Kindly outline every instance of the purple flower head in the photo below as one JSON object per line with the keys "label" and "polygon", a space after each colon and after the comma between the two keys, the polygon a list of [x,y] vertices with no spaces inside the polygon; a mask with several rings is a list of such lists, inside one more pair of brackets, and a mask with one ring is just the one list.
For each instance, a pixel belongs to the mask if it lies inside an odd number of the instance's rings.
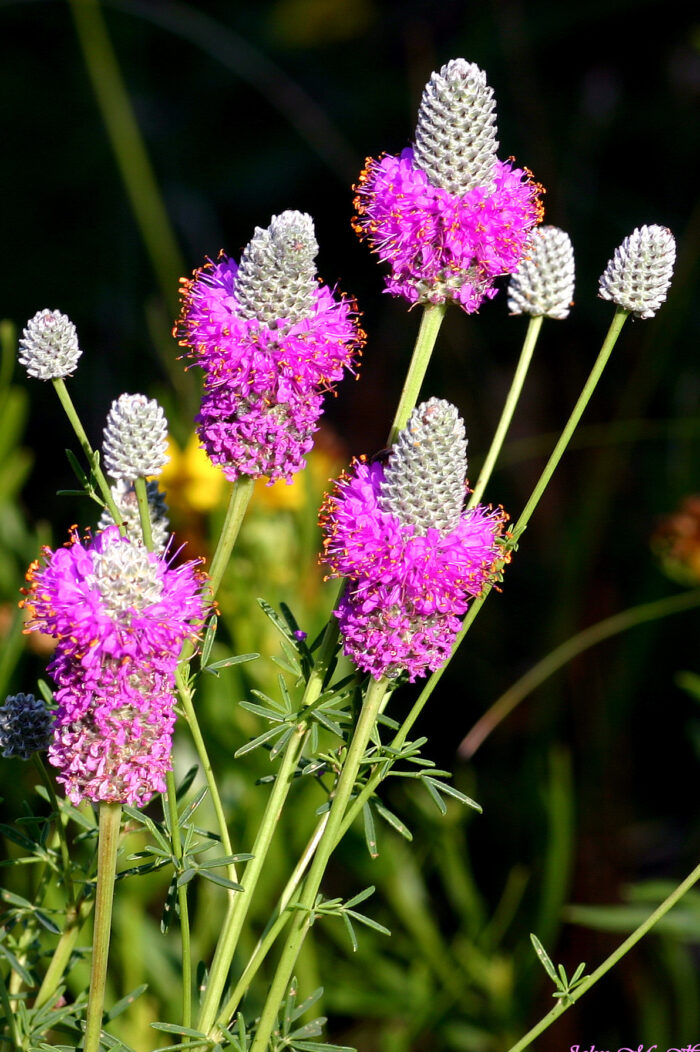
{"label": "purple flower head", "polygon": [[480,69],[462,59],[455,59],[433,74],[423,94],[413,148],[404,149],[400,155],[368,160],[356,188],[354,229],[391,268],[386,284],[388,293],[403,296],[410,304],[456,302],[469,314],[478,310],[484,299],[495,296],[494,280],[499,276],[513,272],[523,258],[531,231],[544,214],[538,197],[542,190],[529,171],[498,160],[493,95]]}
{"label": "purple flower head", "polygon": [[411,681],[441,666],[449,654],[470,599],[481,595],[485,586],[494,581],[508,557],[499,541],[507,517],[502,510],[479,506],[464,512],[466,456],[463,425],[452,405],[433,398],[416,409],[394,447],[386,465],[355,460],[350,471],[337,482],[335,493],[327,497],[320,516],[324,536],[322,561],[330,567],[329,577],[346,577],[350,581],[337,611],[345,652],[360,668],[378,678],[407,672]]}
{"label": "purple flower head", "polygon": [[175,330],[191,359],[204,370],[204,393],[197,421],[200,439],[211,460],[233,481],[241,475],[291,480],[291,476],[304,466],[304,456],[311,448],[322,410],[323,396],[352,368],[364,338],[353,301],[339,297],[317,282],[314,261],[317,249],[311,218],[298,212],[286,212],[274,218],[266,231],[258,227],[239,264],[222,254],[216,263],[208,262],[183,283],[181,316]]}
{"label": "purple flower head", "polygon": [[174,675],[183,641],[195,638],[205,613],[201,591],[202,576],[194,561],[177,566],[121,536],[115,525],[83,543],[74,531],[70,544],[53,552],[47,548],[26,574],[29,585],[23,604],[30,614],[27,629],[42,631],[59,640],[48,670],[58,685],[54,736],[48,755],[70,799],[144,804],[154,792],[163,791],[165,772],[169,769],[174,713]]}

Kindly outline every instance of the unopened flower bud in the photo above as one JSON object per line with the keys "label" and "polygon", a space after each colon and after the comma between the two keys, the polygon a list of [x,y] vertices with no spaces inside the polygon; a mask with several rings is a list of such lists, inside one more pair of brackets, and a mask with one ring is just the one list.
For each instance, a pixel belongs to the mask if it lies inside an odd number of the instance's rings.
{"label": "unopened flower bud", "polygon": [[676,252],[675,239],[669,229],[658,225],[637,227],[618,247],[600,279],[599,296],[612,302],[637,317],[645,319],[653,317],[665,299],[672,278]]}
{"label": "unopened flower bud", "polygon": [[71,375],[75,370],[82,352],[79,347],[76,328],[67,316],[56,310],[45,309],[36,313],[28,322],[19,341],[19,360],[30,376],[43,380],[61,379]]}
{"label": "unopened flower bud", "polygon": [[[121,478],[111,489],[112,496],[121,518],[118,524],[125,527],[126,535],[132,542],[142,543],[143,538],[138,501],[133,483]],[[169,509],[165,501],[165,494],[159,490],[157,480],[153,479],[146,483],[153,547],[154,551],[163,551],[170,535],[170,526],[167,514]],[[114,524],[110,511],[105,507],[98,523],[98,529],[103,530]]]}
{"label": "unopened flower bud", "polygon": [[414,409],[405,428],[400,432],[385,468],[379,504],[382,510],[393,514],[405,525],[413,525],[415,534],[425,535],[431,527],[445,534],[456,528],[463,512],[467,463],[466,452],[467,443],[464,424],[456,408],[445,400],[432,398]]}
{"label": "unopened flower bud", "polygon": [[317,286],[315,260],[318,250],[313,221],[309,215],[295,211],[285,211],[280,216],[273,216],[268,229],[256,227],[254,235],[244,250],[235,280],[235,293],[239,306],[238,312],[241,317],[259,320],[269,325],[281,318],[292,324],[313,313]]}
{"label": "unopened flower bud", "polygon": [[508,307],[512,314],[528,314],[534,317],[541,316],[557,319],[564,319],[568,316],[573,298],[575,274],[573,248],[568,235],[558,227],[545,225],[535,229],[531,236],[528,254],[511,277],[508,292]]}
{"label": "unopened flower bud", "polygon": [[485,73],[476,65],[458,57],[432,74],[422,96],[415,133],[414,164],[423,170],[433,185],[461,196],[476,186],[490,187],[493,181],[493,171],[498,149],[494,92],[487,84]]}
{"label": "unopened flower bud", "polygon": [[37,699],[31,694],[19,694],[7,697],[4,705],[0,707],[0,750],[3,757],[17,757],[27,761],[33,753],[47,751],[51,738],[52,716],[42,699]]}
{"label": "unopened flower bud", "polygon": [[112,478],[132,481],[137,478],[158,475],[169,459],[167,452],[167,423],[162,409],[156,400],[147,398],[143,395],[122,394],[111,406],[103,436],[103,453],[105,469]]}

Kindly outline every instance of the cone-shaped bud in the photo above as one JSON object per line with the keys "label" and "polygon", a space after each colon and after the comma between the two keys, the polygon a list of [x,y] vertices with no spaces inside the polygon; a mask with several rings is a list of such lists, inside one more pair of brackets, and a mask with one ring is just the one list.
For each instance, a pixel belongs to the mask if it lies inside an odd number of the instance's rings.
{"label": "cone-shaped bud", "polygon": [[290,325],[312,314],[315,302],[314,294],[317,287],[315,260],[318,250],[313,221],[309,215],[295,211],[285,211],[280,216],[273,216],[268,229],[256,227],[254,235],[244,250],[235,280],[235,293],[241,317],[259,320],[269,325],[280,319],[286,319]]}
{"label": "cone-shaped bud", "polygon": [[415,534],[425,535],[431,527],[443,535],[455,529],[459,523],[464,504],[467,462],[465,428],[457,409],[445,400],[431,398],[413,411],[404,430],[400,432],[385,468],[379,504],[382,510],[394,514],[404,525],[413,525]]}
{"label": "cone-shaped bud", "polygon": [[27,761],[33,753],[47,751],[51,738],[52,716],[42,699],[37,699],[31,694],[19,694],[7,697],[4,705],[0,707],[0,750],[3,757],[17,757]]}
{"label": "cone-shaped bud", "polygon": [[533,230],[527,255],[510,279],[508,294],[508,307],[512,314],[528,314],[534,317],[543,316],[560,320],[568,317],[573,298],[575,275],[573,247],[568,235],[558,227],[546,225]]}
{"label": "cone-shaped bud", "polygon": [[112,478],[132,481],[137,478],[158,475],[169,459],[167,452],[167,423],[162,409],[156,400],[147,398],[140,394],[122,394],[112,404],[103,434],[103,458],[106,471]]}
{"label": "cone-shaped bud", "polygon": [[[133,483],[121,478],[111,489],[112,496],[121,516],[119,524],[125,527],[126,535],[132,542],[142,543],[143,537],[137,497]],[[159,490],[157,480],[153,479],[146,483],[153,547],[154,551],[159,552],[165,550],[170,534],[170,526],[168,518],[168,507],[165,501],[165,494]],[[98,523],[98,529],[103,530],[114,524],[111,513],[105,507]]]}
{"label": "cone-shaped bud", "polygon": [[71,375],[75,370],[82,352],[79,347],[76,328],[67,316],[56,310],[45,309],[36,313],[28,322],[19,341],[19,361],[30,376],[43,380],[61,379]]}
{"label": "cone-shaped bud", "polygon": [[669,229],[658,225],[637,227],[618,247],[600,279],[599,296],[630,312],[635,316],[644,319],[653,317],[665,299],[672,278],[676,252],[675,239]]}
{"label": "cone-shaped bud", "polygon": [[476,65],[459,57],[449,62],[432,75],[424,90],[419,109],[414,148],[414,164],[424,171],[431,183],[454,194],[461,195],[478,186],[491,186],[498,145],[494,93],[487,84],[485,73]]}

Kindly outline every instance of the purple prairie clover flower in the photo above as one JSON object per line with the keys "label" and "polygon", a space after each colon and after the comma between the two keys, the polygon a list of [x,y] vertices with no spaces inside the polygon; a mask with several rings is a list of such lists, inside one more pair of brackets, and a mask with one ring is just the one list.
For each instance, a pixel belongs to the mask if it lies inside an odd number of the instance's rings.
{"label": "purple prairie clover flower", "polygon": [[539,198],[542,189],[527,168],[514,168],[511,161],[498,161],[493,93],[479,67],[462,59],[454,59],[432,75],[424,91],[419,111],[414,144],[397,156],[369,158],[356,186],[354,229],[391,268],[385,290],[412,303],[439,304],[452,300],[468,313],[477,311],[484,299],[495,296],[494,279],[513,272],[523,258],[531,232],[544,213]]}
{"label": "purple prairie clover flower", "polygon": [[318,282],[314,261],[318,249],[310,216],[289,210],[273,218],[268,229],[257,228],[239,263],[222,254],[216,262],[209,261],[182,283],[182,311],[174,332],[193,360],[204,371],[204,392],[197,421],[200,440],[212,462],[220,466],[231,481],[243,475],[288,480],[304,466],[304,455],[311,449],[322,411],[324,395],[354,366],[364,339],[353,300],[340,297]]}
{"label": "purple prairie clover flower", "polygon": [[335,492],[326,499],[320,515],[324,536],[321,561],[330,567],[329,577],[347,577],[349,584],[336,612],[346,653],[359,668],[377,678],[408,672],[410,681],[440,667],[448,657],[470,599],[481,596],[485,586],[495,581],[509,556],[500,542],[507,516],[502,509],[478,506],[464,512],[466,457],[465,429],[453,405],[435,398],[416,408],[385,464],[354,461],[349,472],[337,480]]}
{"label": "purple prairie clover flower", "polygon": [[165,787],[164,774],[169,769],[174,713],[174,677],[182,642],[195,637],[205,615],[201,574],[195,561],[176,566],[124,537],[115,525],[83,543],[74,531],[69,544],[55,551],[47,548],[26,574],[29,586],[22,604],[29,613],[27,631],[39,630],[59,640],[48,670],[57,684],[54,732],[48,755],[70,799],[128,803],[140,806]]}

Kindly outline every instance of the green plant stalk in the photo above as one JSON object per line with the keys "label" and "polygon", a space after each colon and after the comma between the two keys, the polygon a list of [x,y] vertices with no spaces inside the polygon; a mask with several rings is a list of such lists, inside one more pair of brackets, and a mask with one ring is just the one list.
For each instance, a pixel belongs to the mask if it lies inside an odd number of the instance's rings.
{"label": "green plant stalk", "polygon": [[527,526],[560,460],[564,453],[602,374],[623,326],[629,315],[628,311],[617,307],[604,342],[573,410],[545,467],[527,503],[513,529],[511,547],[515,547],[519,538]]}
{"label": "green plant stalk", "polygon": [[98,2],[94,0],[70,0],[70,6],[85,63],[136,221],[139,228],[163,295],[171,315],[176,315],[178,307],[178,280],[185,268],[129,98]]}
{"label": "green plant stalk", "polygon": [[240,882],[243,890],[234,897],[229,907],[213,958],[206,991],[197,1026],[202,1032],[208,1032],[216,1020],[220,1001],[241,930],[251,903],[252,897],[293,778],[306,735],[307,725],[302,721],[295,729],[286,746],[281,764],[273,785],[251,852],[254,857],[247,863]]}
{"label": "green plant stalk", "polygon": [[435,343],[447,307],[445,303],[437,305],[425,305],[416,342],[387,443],[390,447],[395,441],[399,432],[405,427],[411,413],[415,407]]}
{"label": "green plant stalk", "polygon": [[211,595],[213,599],[219,588],[246,512],[254,488],[255,480],[249,476],[240,476],[237,481],[233,483],[224,523],[210,567],[208,576],[210,583]]}
{"label": "green plant stalk", "polygon": [[99,834],[97,864],[97,878],[91,972],[86,1021],[84,1052],[99,1052],[100,1036],[103,1012],[111,926],[111,919],[122,804],[101,802],[99,808]]}
{"label": "green plant stalk", "polygon": [[[187,890],[187,884],[177,888],[180,922],[182,950],[182,1026],[191,1028],[192,1014],[191,1001],[192,983],[191,940]],[[177,869],[181,868],[183,855],[178,812],[174,772],[171,770],[166,773],[166,798],[173,852],[178,864]]]}
{"label": "green plant stalk", "polygon": [[700,878],[700,863],[652,913],[599,967],[568,995],[568,1004],[563,999],[517,1042],[507,1052],[520,1052],[530,1046],[532,1041],[552,1025],[571,1005],[577,1001],[653,928]]}
{"label": "green plant stalk", "polygon": [[49,773],[38,751],[32,758],[47,791],[52,809],[56,816],[56,833],[58,838],[68,905],[72,907],[75,902],[75,891],[71,874],[70,855],[66,832],[52,778]]}
{"label": "green plant stalk", "polygon": [[[531,495],[508,538],[507,547],[511,550],[515,548],[539,502],[558,464],[562,457],[601,376],[629,312],[617,308],[606,337],[583,389],[552,453]],[[450,656],[441,668],[432,673],[403,725],[408,732],[426,704],[491,591],[494,585],[487,585],[481,596],[472,603],[466,616],[461,629],[455,639]]]}
{"label": "green plant stalk", "polygon": [[153,541],[149,502],[148,499],[146,479],[141,477],[134,480],[134,486],[137,499],[141,529],[144,545],[149,552],[153,552]]}
{"label": "green plant stalk", "polygon": [[543,320],[543,316],[531,317],[526,333],[519,359],[495,434],[466,508],[471,509],[479,503],[489,481],[502,447],[524,384]]}
{"label": "green plant stalk", "polygon": [[89,469],[95,477],[105,502],[115,523],[119,523],[122,517],[115,504],[110,488],[99,464],[97,456],[93,450],[76,411],[63,379],[54,379],[52,382],[57,395],[76,435],[88,463]]}
{"label": "green plant stalk", "polygon": [[[223,848],[226,855],[232,855],[233,851],[224,810],[206,747],[194,709],[191,692],[186,678],[184,662],[181,660],[176,669],[175,677],[178,693],[198,757],[202,766],[214,809]],[[233,881],[238,881],[235,866],[232,862],[227,868],[227,878]],[[230,897],[234,894],[231,890]]]}
{"label": "green plant stalk", "polygon": [[[269,798],[252,852],[256,857],[247,864],[242,884],[245,890],[236,899],[230,902],[223,928],[216,947],[207,990],[198,1021],[198,1029],[208,1032],[222,1013],[217,1009],[241,930],[287,794],[290,787],[307,728],[306,722],[302,721],[288,742],[273,792]],[[312,705],[320,695],[327,670],[337,647],[338,634],[335,619],[330,619],[327,625],[317,659],[306,686],[301,703],[302,708]],[[216,979],[211,978],[214,974],[214,962],[216,962]]]}
{"label": "green plant stalk", "polygon": [[280,896],[277,905],[227,1002],[219,1014],[219,1018],[225,1021],[232,1019],[242,998],[249,987],[261,964],[280,933],[289,920],[289,914],[285,912],[300,882],[312,859],[324,830],[330,813],[326,812],[319,821],[284,889]]}
{"label": "green plant stalk", "polygon": [[69,962],[83,923],[91,913],[94,903],[94,899],[86,899],[69,907],[66,912],[66,925],[59,939],[34,1002],[34,1008],[38,1009],[50,1000],[58,987]]}
{"label": "green plant stalk", "polygon": [[250,1052],[265,1052],[270,1036],[274,1028],[279,1006],[286,993],[300,949],[313,919],[313,912],[318,892],[326,867],[336,843],[340,827],[352,793],[360,766],[387,688],[387,679],[370,679],[356,727],[342,767],[331,806],[328,821],[315,854],[298,903],[299,911],[293,922],[281,955],[271,987],[256,1030],[256,1034]]}
{"label": "green plant stalk", "polygon": [[476,723],[465,737],[459,748],[460,755],[466,758],[472,757],[483,742],[492,732],[521,702],[547,679],[574,658],[601,641],[641,624],[688,610],[700,605],[700,588],[633,607],[600,621],[576,634],[554,649],[530,669],[502,694]]}

